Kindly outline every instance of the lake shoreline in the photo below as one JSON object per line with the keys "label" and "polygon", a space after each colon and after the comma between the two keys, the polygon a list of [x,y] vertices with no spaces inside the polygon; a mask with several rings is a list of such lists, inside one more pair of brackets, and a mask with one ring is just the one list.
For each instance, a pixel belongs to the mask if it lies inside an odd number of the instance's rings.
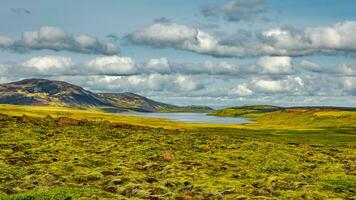
{"label": "lake shoreline", "polygon": [[191,113],[183,112],[169,113],[149,112],[145,113],[141,112],[124,112],[120,113],[116,113],[116,114],[126,116],[144,117],[153,118],[159,118],[168,120],[176,122],[195,123],[202,123],[223,124],[243,124],[251,122],[250,120],[246,118],[234,117],[224,117],[208,115],[208,113]]}

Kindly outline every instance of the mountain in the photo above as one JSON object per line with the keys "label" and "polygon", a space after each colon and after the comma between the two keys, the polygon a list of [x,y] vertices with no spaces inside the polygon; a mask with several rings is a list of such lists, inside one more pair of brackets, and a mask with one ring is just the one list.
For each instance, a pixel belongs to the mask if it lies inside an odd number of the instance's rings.
{"label": "mountain", "polygon": [[209,107],[205,106],[179,106],[158,102],[136,94],[127,92],[125,93],[98,93],[97,95],[111,104],[118,108],[124,108],[140,112],[207,112],[213,110]]}
{"label": "mountain", "polygon": [[[301,113],[309,111],[309,112],[328,111],[356,111],[356,108],[348,107],[339,107],[317,106],[309,106],[305,107],[301,106],[293,107],[281,107],[270,105],[244,105],[244,106],[225,108],[220,110],[216,110],[214,111],[209,113],[209,115],[228,117],[239,117],[256,118],[262,116],[267,113],[274,113],[278,112],[287,113],[293,113],[297,114],[301,112]],[[274,115],[269,115],[267,116],[271,117]]]}
{"label": "mountain", "polygon": [[108,102],[115,107],[120,108],[127,108],[133,110],[147,112],[153,112],[169,107],[174,106],[172,105],[171,105],[155,101],[139,95],[132,93],[127,92],[125,93],[100,93],[96,94],[101,98],[104,99]]}
{"label": "mountain", "polygon": [[203,106],[177,106],[155,101],[133,93],[94,93],[72,84],[61,81],[55,81],[43,79],[27,79],[19,81],[5,84],[0,84],[0,104],[32,105],[64,106],[69,107],[101,107],[104,111],[111,112],[129,111],[148,112],[206,112],[212,110],[211,108]]}
{"label": "mountain", "polygon": [[30,105],[48,105],[57,106],[80,107],[107,106],[111,106],[107,102],[100,98],[95,94],[80,87],[75,85],[60,81],[54,81],[43,79],[26,79],[21,81],[4,84],[0,84],[0,103],[5,104]]}

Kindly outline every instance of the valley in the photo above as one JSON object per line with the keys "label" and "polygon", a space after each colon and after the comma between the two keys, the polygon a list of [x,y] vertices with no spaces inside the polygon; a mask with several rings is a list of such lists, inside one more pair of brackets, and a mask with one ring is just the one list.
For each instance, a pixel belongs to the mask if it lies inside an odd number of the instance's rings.
{"label": "valley", "polygon": [[252,118],[254,122],[241,125],[189,123],[176,122],[155,118],[147,118],[106,113],[95,109],[72,109],[61,107],[37,106],[0,105],[0,141],[2,162],[0,164],[0,199],[64,199],[68,198],[111,199],[242,199],[253,197],[286,199],[295,198],[327,199],[332,198],[349,198],[355,195],[356,112],[326,109],[293,111],[285,110],[262,114],[257,118]]}

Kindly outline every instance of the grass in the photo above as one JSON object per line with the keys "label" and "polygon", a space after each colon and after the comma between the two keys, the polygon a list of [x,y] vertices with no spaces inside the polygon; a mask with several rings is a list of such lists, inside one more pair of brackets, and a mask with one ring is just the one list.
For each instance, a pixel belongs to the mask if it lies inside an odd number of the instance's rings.
{"label": "grass", "polygon": [[280,111],[262,114],[255,118],[253,123],[242,125],[192,124],[171,122],[166,120],[134,117],[126,117],[104,113],[96,109],[86,110],[76,110],[58,107],[16,106],[0,105],[0,162],[0,199],[160,199],[242,199],[257,198],[292,199],[355,199],[356,141],[355,113],[351,111],[295,110],[286,112]]}
{"label": "grass", "polygon": [[20,194],[10,195],[12,196],[6,195],[4,195],[0,198],[3,200],[56,200],[71,199],[76,198],[74,199],[82,198],[80,199],[88,198],[92,199],[95,198],[106,199],[110,199],[114,196],[109,194],[111,193],[106,193],[100,190],[96,189],[78,188],[80,189],[66,188],[53,188],[55,189],[51,189],[34,192],[28,192]]}

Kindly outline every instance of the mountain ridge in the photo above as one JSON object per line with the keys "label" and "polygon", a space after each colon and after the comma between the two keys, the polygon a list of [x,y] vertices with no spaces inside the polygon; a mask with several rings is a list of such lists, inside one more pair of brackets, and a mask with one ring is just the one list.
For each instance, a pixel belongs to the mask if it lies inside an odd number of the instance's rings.
{"label": "mountain ridge", "polygon": [[103,110],[109,112],[127,111],[150,112],[187,112],[192,111],[197,112],[204,112],[212,110],[210,107],[200,106],[178,106],[165,103],[159,102],[137,94],[129,92],[119,93],[95,93],[73,84],[62,81],[42,79],[25,79],[23,80],[0,84],[0,104],[31,105],[58,106],[75,107],[103,107]]}

